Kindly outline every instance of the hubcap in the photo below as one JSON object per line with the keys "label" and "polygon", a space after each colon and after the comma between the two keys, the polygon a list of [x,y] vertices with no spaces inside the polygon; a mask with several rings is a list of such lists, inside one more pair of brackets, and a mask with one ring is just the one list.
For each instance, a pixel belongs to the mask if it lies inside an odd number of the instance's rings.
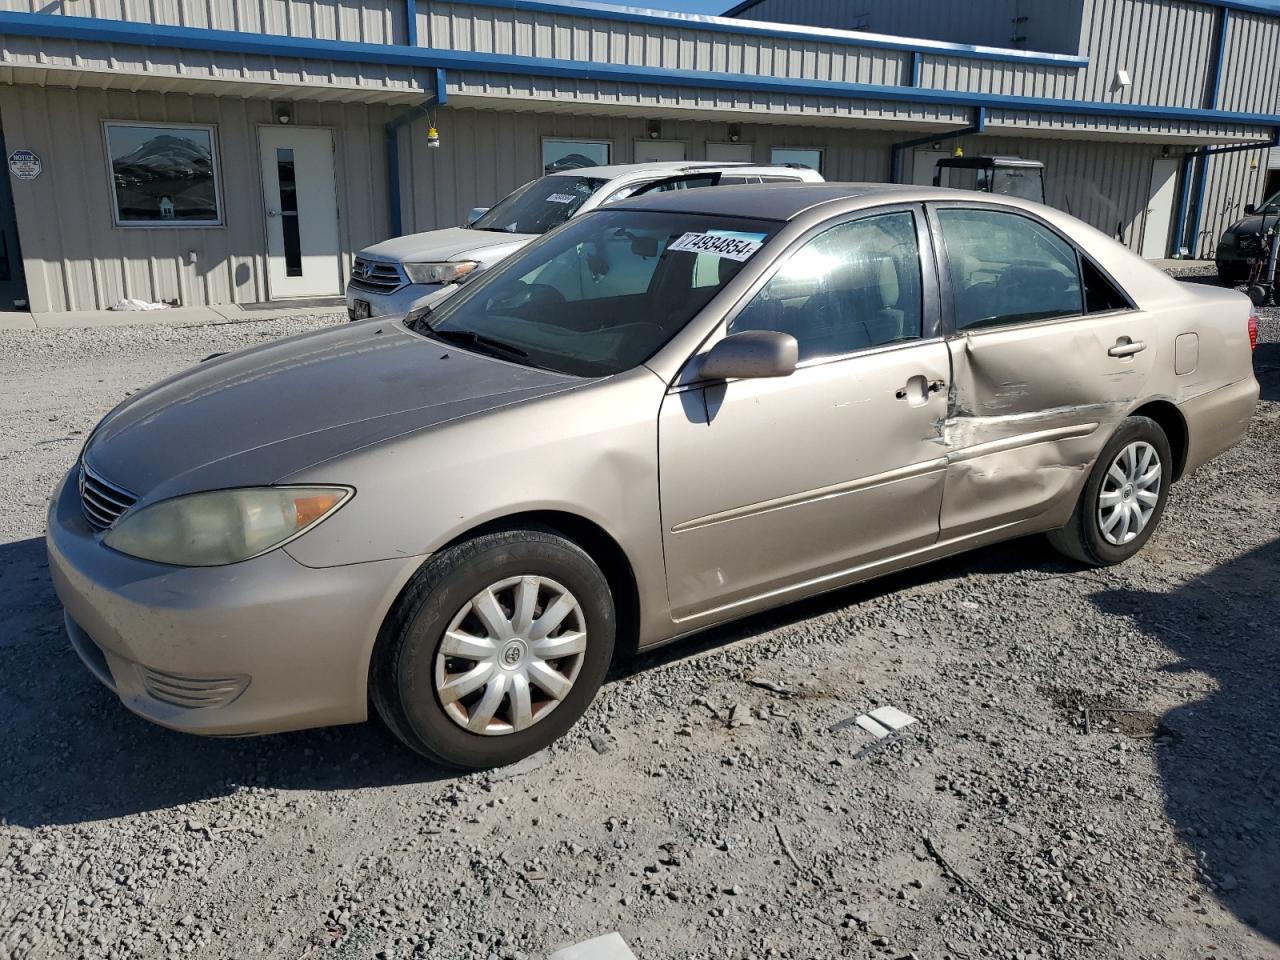
{"label": "hubcap", "polygon": [[441,642],[435,665],[435,691],[449,718],[468,731],[484,735],[501,735],[523,730],[547,716],[569,694],[581,668],[587,644],[585,618],[575,597],[563,586],[547,578],[524,575],[499,581],[472,597],[453,618]]}
{"label": "hubcap", "polygon": [[1113,545],[1122,545],[1131,541],[1141,534],[1149,522],[1159,499],[1161,484],[1161,465],[1156,448],[1144,441],[1135,441],[1121,449],[1109,467],[1100,489],[1098,501],[1098,522],[1104,538]]}

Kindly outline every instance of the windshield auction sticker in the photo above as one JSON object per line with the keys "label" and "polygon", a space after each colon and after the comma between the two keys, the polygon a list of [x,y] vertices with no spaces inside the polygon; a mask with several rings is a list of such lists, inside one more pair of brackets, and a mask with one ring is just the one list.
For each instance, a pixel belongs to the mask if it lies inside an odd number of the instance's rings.
{"label": "windshield auction sticker", "polygon": [[744,261],[750,258],[762,245],[761,241],[742,237],[690,232],[686,233],[673,243],[669,245],[668,250],[707,254],[721,258]]}
{"label": "windshield auction sticker", "polygon": [[562,204],[566,204],[574,202],[578,197],[569,194],[557,193],[548,196],[544,202]]}

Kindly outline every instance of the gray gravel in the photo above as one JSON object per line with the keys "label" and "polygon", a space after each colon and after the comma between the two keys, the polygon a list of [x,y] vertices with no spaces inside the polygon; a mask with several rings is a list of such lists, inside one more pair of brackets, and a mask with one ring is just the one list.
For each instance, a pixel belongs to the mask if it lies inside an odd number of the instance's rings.
{"label": "gray gravel", "polygon": [[[45,498],[95,421],[128,392],[211,353],[321,325],[322,318],[178,329],[154,327],[0,334],[0,498],[0,960],[76,957],[528,958],[616,929],[642,960],[662,958],[1207,958],[1280,957],[1280,691],[1275,586],[1280,568],[1280,314],[1270,312],[1256,360],[1265,395],[1246,443],[1175,487],[1162,528],[1141,556],[1117,569],[1081,572],[1031,538],[749,619],[619,669],[574,733],[519,770],[457,777],[416,762],[374,724],[249,740],[196,740],[137,721],[87,674],[64,642],[40,542]],[[870,751],[862,731],[833,724],[886,703],[921,718],[897,740]]]}

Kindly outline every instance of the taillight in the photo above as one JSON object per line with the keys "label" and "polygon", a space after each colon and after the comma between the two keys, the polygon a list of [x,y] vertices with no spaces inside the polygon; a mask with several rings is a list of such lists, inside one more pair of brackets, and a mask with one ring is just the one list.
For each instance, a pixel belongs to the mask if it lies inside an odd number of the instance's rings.
{"label": "taillight", "polygon": [[1259,334],[1259,318],[1256,312],[1251,312],[1248,321],[1248,331],[1251,351],[1256,351]]}

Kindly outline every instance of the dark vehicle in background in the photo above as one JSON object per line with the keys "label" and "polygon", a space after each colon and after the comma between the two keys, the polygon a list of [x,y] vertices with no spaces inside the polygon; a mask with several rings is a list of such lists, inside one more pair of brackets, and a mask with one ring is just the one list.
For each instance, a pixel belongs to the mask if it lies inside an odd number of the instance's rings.
{"label": "dark vehicle in background", "polygon": [[971,190],[1045,203],[1043,165],[1040,161],[1010,156],[980,156],[976,157],[953,157],[938,161],[933,182],[934,186]]}
{"label": "dark vehicle in background", "polygon": [[1220,281],[1226,285],[1236,285],[1249,282],[1252,265],[1261,258],[1264,252],[1266,232],[1280,226],[1280,191],[1259,205],[1247,204],[1244,209],[1245,216],[1229,226],[1220,239],[1215,256],[1217,271]]}

